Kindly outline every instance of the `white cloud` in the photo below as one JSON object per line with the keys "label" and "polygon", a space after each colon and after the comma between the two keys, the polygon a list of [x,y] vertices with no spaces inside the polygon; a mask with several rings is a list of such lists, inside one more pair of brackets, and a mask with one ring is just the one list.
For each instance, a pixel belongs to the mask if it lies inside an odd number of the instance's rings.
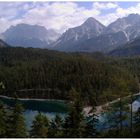
{"label": "white cloud", "polygon": [[96,2],[94,3],[93,4],[93,8],[96,9],[100,10],[103,9],[101,10],[106,9],[114,9],[118,7],[118,4],[117,3],[109,2],[102,3],[100,2]]}
{"label": "white cloud", "polygon": [[[78,3],[72,2],[51,2],[53,3],[47,2],[0,2],[0,31],[1,33],[12,25],[15,25],[19,23],[37,24],[45,26],[48,29],[52,28],[58,30],[62,32],[66,30],[68,28],[77,26],[81,24],[89,17],[93,17],[95,18],[105,25],[107,25],[118,18],[120,18],[126,16],[131,13],[136,13],[140,14],[140,4],[139,2],[136,6],[132,6],[127,8],[120,7],[118,3],[114,2],[93,2],[92,7],[87,9],[87,8],[83,6],[79,6]],[[104,11],[111,10],[109,9],[113,10],[109,13],[104,14]]]}
{"label": "white cloud", "polygon": [[110,24],[110,23],[115,21],[116,19],[128,16],[128,15],[133,13],[136,14],[140,14],[140,3],[137,3],[136,6],[131,6],[127,8],[123,8],[119,6],[116,8],[114,12],[110,13],[105,15],[99,16],[96,18],[101,22],[102,22],[106,25]]}
{"label": "white cloud", "polygon": [[100,11],[93,9],[89,10],[84,7],[77,7],[79,6],[75,3],[71,2],[56,2],[58,3],[46,4],[45,4],[39,7],[34,8],[28,11],[24,16],[23,21],[27,23],[34,24],[39,24],[44,26],[48,29],[49,28],[54,28],[54,29],[63,31],[70,27],[74,27],[79,25],[85,20],[89,17],[92,16],[92,17],[96,16],[100,14]]}

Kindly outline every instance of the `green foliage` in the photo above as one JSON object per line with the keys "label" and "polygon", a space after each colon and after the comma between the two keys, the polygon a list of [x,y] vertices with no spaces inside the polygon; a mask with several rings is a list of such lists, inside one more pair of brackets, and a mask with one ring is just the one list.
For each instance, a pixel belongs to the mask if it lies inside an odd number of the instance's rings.
{"label": "green foliage", "polygon": [[[140,66],[140,57],[138,57],[140,56],[136,57],[120,58],[114,58],[114,59],[112,58],[108,60],[108,63],[114,66],[119,67],[123,69],[128,73],[131,73],[131,77],[133,77],[130,81],[131,86],[129,88],[133,93],[138,91],[139,89],[139,84],[138,84],[140,80],[140,74],[139,76]],[[132,81],[133,78],[137,79],[134,81]]]}
{"label": "green foliage", "polygon": [[[139,91],[139,85],[140,77],[139,73],[140,69],[140,58],[115,59],[102,57],[97,55],[85,53],[64,53],[39,49],[14,47],[16,48],[9,47],[7,48],[0,48],[0,81],[4,81],[0,83],[1,95],[11,96],[17,99],[18,97],[25,98],[32,98],[55,99],[69,100],[71,105],[70,109],[64,121],[57,115],[50,123],[45,116],[39,113],[33,122],[30,137],[34,138],[59,137],[79,137],[97,137],[95,125],[97,121],[95,114],[91,115],[88,122],[87,122],[83,113],[83,106],[87,105],[91,105],[93,106],[102,104],[120,97],[122,97]],[[20,105],[16,104],[12,112],[5,113],[2,106],[0,109],[0,133],[1,137],[26,137],[27,135],[24,122],[23,111]],[[115,120],[115,124],[112,124],[112,129],[97,136],[118,137],[130,136],[127,129],[122,128],[122,121],[127,118],[122,112],[127,110],[120,101],[117,107],[112,107],[109,116],[111,120]],[[135,134],[139,132],[139,122],[138,125]],[[118,114],[114,113],[118,111]],[[110,123],[110,120],[106,123]]]}
{"label": "green foliage", "polygon": [[62,118],[58,115],[56,115],[54,119],[51,120],[49,130],[49,137],[56,138],[62,138],[64,134],[63,133],[63,122]]}
{"label": "green foliage", "polygon": [[136,128],[140,126],[140,108],[138,108],[137,112],[135,114],[134,119],[136,123],[136,125],[135,123]]}
{"label": "green foliage", "polygon": [[3,137],[5,137],[6,131],[6,116],[7,118],[6,114],[7,115],[5,111],[4,106],[2,102],[0,102],[0,135],[1,139]]}
{"label": "green foliage", "polygon": [[140,132],[139,134],[140,130],[140,108],[137,108],[139,109],[135,112],[134,119],[134,132],[133,133],[134,137],[140,137]]}
{"label": "green foliage", "polygon": [[0,82],[0,87],[1,89],[5,89],[5,87],[3,83],[4,82]]}
{"label": "green foliage", "polygon": [[106,58],[98,58],[98,56],[93,54],[75,53],[62,53],[43,49],[24,48],[16,47],[14,48],[11,47],[7,48],[0,48],[0,81],[3,81],[5,88],[5,92],[2,92],[1,94],[14,97],[13,93],[16,91],[17,96],[22,98],[40,98],[59,99],[70,100],[70,91],[73,87],[79,93],[85,105],[96,105],[105,103],[106,98],[110,101],[116,98],[121,94],[123,96],[127,95],[129,91],[130,92],[136,92],[138,88],[137,87],[137,82],[135,78],[127,71],[115,65],[110,65],[106,60]]}
{"label": "green foliage", "polygon": [[31,136],[33,138],[44,138],[48,137],[48,127],[49,125],[48,118],[40,113],[35,117],[35,118],[31,127],[30,137]]}
{"label": "green foliage", "polygon": [[27,135],[25,123],[24,121],[25,121],[23,117],[23,108],[20,103],[16,103],[10,115],[9,116],[9,117],[7,121],[7,126],[8,124],[7,131],[8,131],[7,134],[8,137],[17,138],[23,138],[27,137]]}
{"label": "green foliage", "polygon": [[128,116],[127,114],[129,111],[129,109],[127,105],[125,105],[127,104],[123,102],[121,98],[120,98],[118,102],[113,104],[112,104],[108,107],[106,120],[106,124],[110,126],[110,129],[115,129],[116,131],[116,132],[120,133],[122,132],[124,128],[123,127],[123,122],[124,120],[128,120]]}
{"label": "green foliage", "polygon": [[128,130],[130,129],[124,129],[120,132],[118,129],[113,129],[102,133],[101,136],[103,138],[131,138],[135,136],[131,135],[130,131]]}
{"label": "green foliage", "polygon": [[82,112],[83,108],[82,103],[82,101],[78,93],[73,89],[72,92],[73,90],[73,94],[75,97],[73,103],[68,113],[68,114],[65,119],[64,126],[64,131],[65,137],[71,137],[75,138],[78,137],[82,137],[85,130],[85,127],[84,116]]}

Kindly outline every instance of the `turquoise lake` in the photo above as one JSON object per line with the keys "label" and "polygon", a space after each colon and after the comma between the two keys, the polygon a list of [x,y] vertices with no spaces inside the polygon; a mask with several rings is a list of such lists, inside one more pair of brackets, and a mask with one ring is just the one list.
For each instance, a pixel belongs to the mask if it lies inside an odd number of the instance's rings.
{"label": "turquoise lake", "polygon": [[[45,100],[18,100],[18,102],[20,102],[23,106],[25,110],[24,112],[25,122],[28,129],[29,129],[35,116],[40,112],[47,116],[50,120],[54,118],[56,114],[58,114],[63,118],[65,117],[66,113],[68,110],[68,104],[66,102],[57,100],[51,100],[53,101]],[[0,97],[0,101],[1,101],[6,105],[9,107],[11,107],[15,104],[15,100],[14,99],[10,99],[2,97]]]}
{"label": "turquoise lake", "polygon": [[[28,129],[29,129],[35,116],[40,112],[47,116],[50,120],[54,118],[56,114],[58,114],[63,118],[65,117],[68,110],[68,103],[66,101],[52,100],[18,100],[23,106],[25,109],[24,115],[25,119],[25,122]],[[102,114],[101,113],[98,117],[99,121],[97,128],[98,130],[107,129],[110,127],[107,123],[106,121],[108,116],[106,111],[106,113]],[[15,104],[15,100],[2,97],[0,97],[0,100],[6,105],[10,107],[11,107]],[[137,96],[133,102],[133,110],[136,111],[140,106],[140,96]],[[124,125],[129,126],[129,121],[123,121]]]}

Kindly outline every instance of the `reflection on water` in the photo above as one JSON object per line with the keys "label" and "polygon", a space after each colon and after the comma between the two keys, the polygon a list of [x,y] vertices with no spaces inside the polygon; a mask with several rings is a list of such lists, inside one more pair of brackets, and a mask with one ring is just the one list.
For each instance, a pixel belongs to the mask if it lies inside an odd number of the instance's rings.
{"label": "reflection on water", "polygon": [[[105,112],[98,115],[99,125],[98,123],[97,129],[100,130],[111,128],[111,126],[115,125],[116,122],[118,118],[116,118],[116,120],[111,117],[114,116],[118,116],[116,117],[120,116],[117,114],[121,113],[119,111],[117,112],[106,112],[108,111]],[[134,114],[138,109],[140,106],[140,95],[138,96],[136,96],[133,101],[132,105],[133,117],[134,115]],[[122,121],[122,125],[126,127],[128,127],[132,124],[130,124],[131,119],[130,116],[131,118],[130,110],[126,111],[128,112],[122,111],[122,116],[123,114],[128,117],[127,118],[127,119]],[[128,101],[126,103],[125,101],[125,106],[128,106],[129,110],[131,106],[130,105]],[[119,109],[119,106],[118,107]],[[134,120],[133,121],[134,123]]]}
{"label": "reflection on water", "polygon": [[[50,120],[54,118],[56,114],[59,114],[63,119],[68,109],[68,103],[67,105],[64,101],[52,100],[54,101],[40,100],[42,101],[36,100],[18,100],[18,102],[20,102],[23,106],[25,110],[24,114],[25,120],[26,125],[28,129],[29,129],[35,116],[40,112],[47,116]],[[0,97],[0,100],[6,105],[10,107],[14,106],[15,102],[16,101],[12,99],[8,99],[6,98]]]}
{"label": "reflection on water", "polygon": [[[40,112],[47,116],[50,120],[54,118],[56,114],[58,114],[63,118],[64,118],[68,110],[68,103],[67,105],[64,101],[52,100],[54,101],[40,100],[42,101],[36,100],[20,100],[19,102],[22,104],[25,109],[24,115],[26,122],[27,128],[29,129],[35,116]],[[99,115],[98,116],[99,122],[97,128],[98,130],[107,129],[109,128],[111,123],[110,124],[108,123],[109,117],[108,111]],[[11,99],[7,99],[7,98],[0,97],[0,100],[4,102],[3,103],[10,107],[14,105],[15,104],[15,100]],[[132,106],[135,113],[140,106],[140,96],[137,96],[133,102]],[[128,121],[124,121],[123,123],[125,126],[129,125],[129,123]],[[128,115],[129,116],[130,116],[129,112]]]}
{"label": "reflection on water", "polygon": [[[38,111],[33,110],[35,111],[32,110],[26,110],[24,113],[24,115],[26,122],[25,122],[28,129],[29,129],[35,116],[38,114]],[[49,112],[42,112],[43,114],[47,116],[49,120],[53,119],[57,113],[58,114],[63,118],[65,117],[65,113]]]}

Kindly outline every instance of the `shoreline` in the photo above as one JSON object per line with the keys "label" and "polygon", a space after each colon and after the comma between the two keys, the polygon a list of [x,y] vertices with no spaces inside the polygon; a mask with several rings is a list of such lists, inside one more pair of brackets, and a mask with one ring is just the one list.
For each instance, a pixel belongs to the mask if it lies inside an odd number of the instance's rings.
{"label": "shoreline", "polygon": [[[100,114],[105,111],[104,108],[104,107],[108,107],[109,105],[114,103],[118,101],[119,101],[120,98],[118,98],[114,100],[106,103],[102,105],[96,106],[95,109],[96,107],[95,113],[96,115]],[[53,101],[64,102],[65,103],[66,102],[67,104],[67,100],[63,100],[53,99],[41,99],[27,98],[18,98],[18,100],[23,101]],[[83,106],[83,111],[86,116],[92,115],[92,110],[91,112],[92,107],[90,106],[85,106],[84,108]],[[15,99],[15,98],[2,95],[0,95],[0,98],[11,99]],[[138,95],[140,95],[140,92],[139,92],[135,94],[133,94],[134,97]],[[131,95],[129,95],[121,98],[124,98],[122,99],[130,97]]]}
{"label": "shoreline", "polygon": [[[111,104],[118,102],[120,98],[118,98],[114,100],[106,103],[102,105],[96,106],[95,109],[96,107],[95,114],[98,115],[105,111],[105,110],[102,108],[107,107]],[[91,109],[93,108],[90,106],[86,106],[88,107],[84,107],[83,109],[86,116],[91,115],[92,115]],[[134,97],[138,95],[140,95],[140,92],[139,92],[135,94],[133,94],[133,98]],[[122,97],[123,99],[131,97],[131,95],[127,95],[129,96]]]}
{"label": "shoreline", "polygon": [[[27,98],[17,98],[18,100],[23,101],[54,101],[67,102],[67,100],[63,100],[53,99],[41,99]],[[0,94],[0,98],[11,99],[15,99],[15,98],[7,96],[1,95]]]}

